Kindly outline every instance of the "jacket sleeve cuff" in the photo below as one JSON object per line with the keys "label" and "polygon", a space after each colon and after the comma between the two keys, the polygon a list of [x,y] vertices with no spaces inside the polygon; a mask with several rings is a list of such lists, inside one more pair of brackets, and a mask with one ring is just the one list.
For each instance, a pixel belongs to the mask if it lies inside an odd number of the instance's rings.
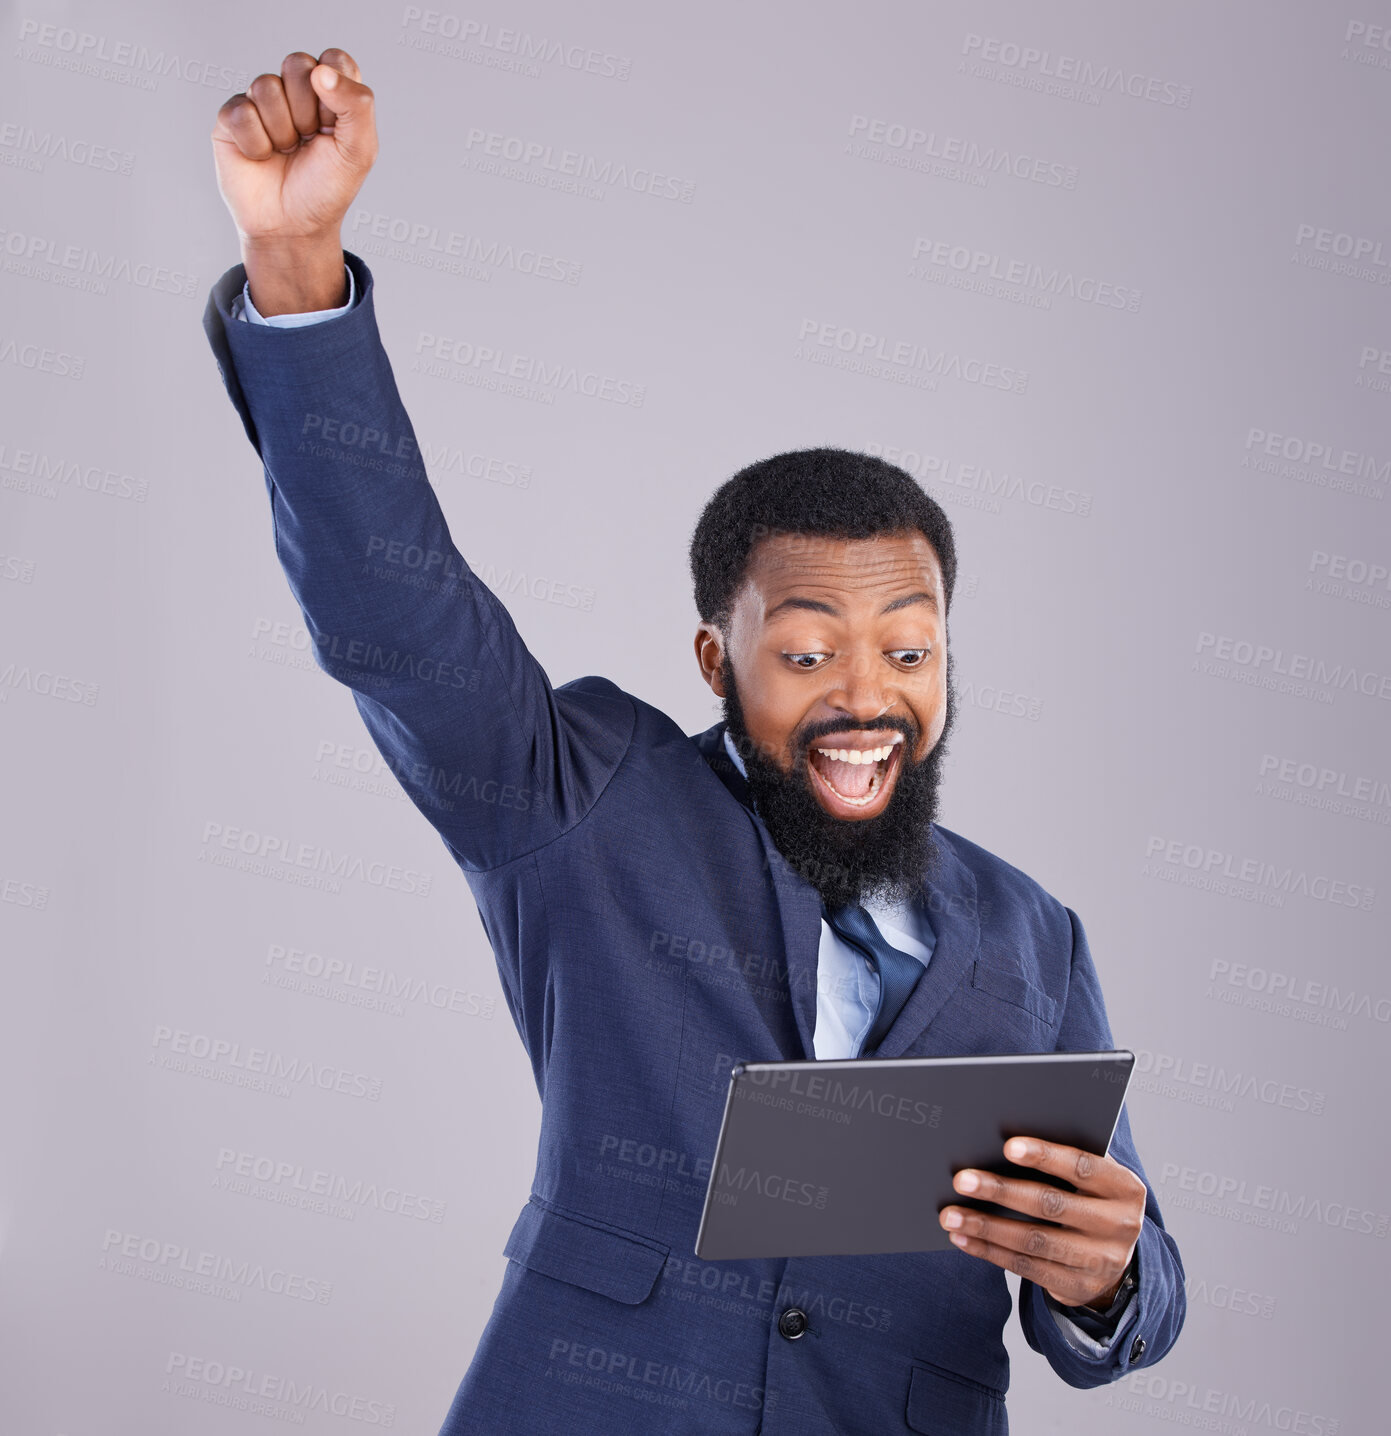
{"label": "jacket sleeve cuff", "polygon": [[1092,1312],[1089,1320],[1084,1308],[1066,1307],[1055,1302],[1046,1292],[1042,1293],[1044,1302],[1064,1338],[1074,1350],[1084,1357],[1103,1359],[1109,1356],[1117,1341],[1138,1310],[1138,1293],[1132,1290],[1118,1294],[1117,1300],[1105,1314]]}
{"label": "jacket sleeve cuff", "polygon": [[233,298],[229,307],[229,313],[233,319],[278,328],[292,328],[317,323],[343,314],[356,303],[356,284],[351,266],[345,263],[345,270],[348,286],[348,298],[344,304],[335,308],[269,316],[262,316],[256,308],[250,294],[249,281],[244,281],[240,293]]}

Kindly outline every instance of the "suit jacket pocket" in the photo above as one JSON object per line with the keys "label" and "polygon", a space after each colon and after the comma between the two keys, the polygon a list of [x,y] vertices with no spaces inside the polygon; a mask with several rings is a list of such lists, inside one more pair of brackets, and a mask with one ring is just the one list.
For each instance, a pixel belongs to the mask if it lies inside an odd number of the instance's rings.
{"label": "suit jacket pocket", "polygon": [[638,1305],[649,1296],[668,1257],[670,1248],[633,1233],[628,1233],[581,1214],[567,1214],[533,1196],[519,1216],[505,1245],[503,1255],[529,1269],[628,1304]]}
{"label": "suit jacket pocket", "polygon": [[1056,1012],[1056,999],[1029,981],[1020,974],[1007,968],[985,963],[977,959],[974,965],[972,986],[1002,1000],[1024,1009],[1049,1026],[1053,1024]]}
{"label": "suit jacket pocket", "polygon": [[1007,1436],[1008,1430],[1004,1392],[924,1361],[914,1361],[911,1371],[906,1414],[907,1425],[913,1430],[932,1436]]}

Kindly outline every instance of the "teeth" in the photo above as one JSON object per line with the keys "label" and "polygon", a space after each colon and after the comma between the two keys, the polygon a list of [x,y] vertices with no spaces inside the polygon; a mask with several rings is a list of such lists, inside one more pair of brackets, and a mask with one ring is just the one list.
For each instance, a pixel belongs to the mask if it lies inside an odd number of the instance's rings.
{"label": "teeth", "polygon": [[894,738],[888,743],[880,747],[866,750],[848,749],[834,749],[819,747],[815,750],[833,760],[848,762],[852,764],[875,763],[888,757],[896,745],[902,741],[902,734],[895,734]]}

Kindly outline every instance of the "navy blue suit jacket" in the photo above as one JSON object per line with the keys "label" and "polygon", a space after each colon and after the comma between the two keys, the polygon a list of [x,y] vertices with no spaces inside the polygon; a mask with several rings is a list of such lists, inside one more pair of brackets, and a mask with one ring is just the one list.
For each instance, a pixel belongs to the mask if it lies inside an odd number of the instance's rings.
{"label": "navy blue suit jacket", "polygon": [[[811,1056],[821,915],[818,893],[783,861],[762,823],[721,781],[719,727],[689,736],[663,712],[598,675],[553,687],[500,601],[460,556],[427,477],[375,323],[371,272],[349,253],[362,300],[345,315],[305,328],[265,328],[230,319],[245,273],[236,265],[214,285],[203,321],[229,393],[264,464],[277,552],[326,672],[349,687],[368,732],[469,882],[543,1102],[533,1190],[504,1248],[510,1260],[493,1312],[443,1427],[446,1434],[645,1432],[798,1436],[907,1432],[1004,1434],[1009,1361],[1001,1335],[1012,1305],[1003,1271],[963,1252],[703,1263],[692,1252],[732,1060]],[[1110,1049],[1113,1045],[1096,973],[1078,917],[1019,870],[951,831],[937,830],[942,860],[928,876],[935,949],[926,972],[879,1048],[883,1056]],[[1027,1340],[1074,1387],[1099,1386],[1160,1358],[1176,1339],[1185,1311],[1182,1264],[1151,1193],[1139,1245],[1139,1313],[1106,1358],[1096,1360],[1070,1347],[1031,1282],[1021,1284],[1020,1317]],[[1110,1150],[1143,1177],[1124,1112]],[[797,1340],[779,1334],[778,1315],[792,1305],[808,1313],[809,1329]]]}

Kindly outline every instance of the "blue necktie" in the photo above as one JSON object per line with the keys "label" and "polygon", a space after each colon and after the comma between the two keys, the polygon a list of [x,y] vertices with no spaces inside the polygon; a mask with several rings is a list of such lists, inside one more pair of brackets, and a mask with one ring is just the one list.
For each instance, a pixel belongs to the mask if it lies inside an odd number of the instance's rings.
{"label": "blue necktie", "polygon": [[849,904],[830,911],[823,902],[823,914],[837,935],[865,956],[878,973],[880,980],[879,1004],[859,1055],[866,1055],[878,1046],[909,997],[924,970],[923,963],[888,943],[865,908],[857,904]]}

